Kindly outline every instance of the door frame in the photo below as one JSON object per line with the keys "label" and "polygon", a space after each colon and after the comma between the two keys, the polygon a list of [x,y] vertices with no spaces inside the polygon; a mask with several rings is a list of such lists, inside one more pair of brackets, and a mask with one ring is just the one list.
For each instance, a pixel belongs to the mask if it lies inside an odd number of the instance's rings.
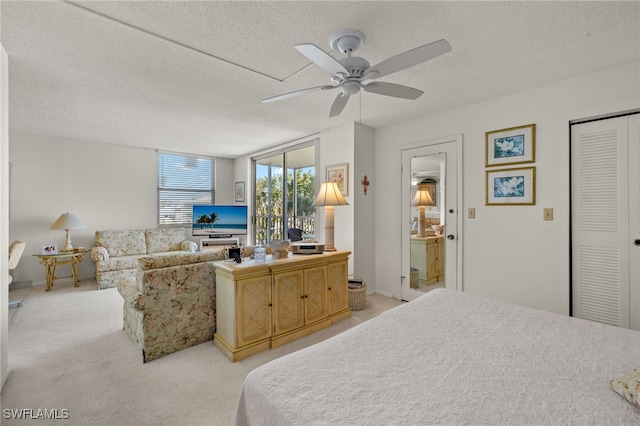
{"label": "door frame", "polygon": [[[462,160],[463,150],[463,134],[454,135],[407,144],[400,146],[402,166],[401,179],[401,231],[401,264],[402,278],[400,284],[400,300],[412,300],[425,293],[410,288],[410,220],[404,220],[410,217],[411,193],[410,189],[411,171],[410,163],[411,158],[417,155],[429,155],[443,153],[450,155],[445,155],[445,175],[440,178],[445,181],[446,212],[445,229],[445,235],[453,234],[456,238],[452,241],[445,238],[445,278],[446,288],[463,292],[462,258],[463,252],[463,168]],[[453,221],[453,227],[446,226],[448,221]],[[450,181],[455,181],[455,185],[449,185]],[[455,211],[449,214],[450,209]],[[452,220],[449,215],[455,216]]]}

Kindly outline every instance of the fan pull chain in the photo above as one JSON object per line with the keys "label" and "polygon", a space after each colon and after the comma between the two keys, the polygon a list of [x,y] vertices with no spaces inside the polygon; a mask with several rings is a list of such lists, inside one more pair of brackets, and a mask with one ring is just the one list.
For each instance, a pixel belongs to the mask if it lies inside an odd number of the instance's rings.
{"label": "fan pull chain", "polygon": [[362,120],[362,89],[359,93],[359,125],[361,128]]}

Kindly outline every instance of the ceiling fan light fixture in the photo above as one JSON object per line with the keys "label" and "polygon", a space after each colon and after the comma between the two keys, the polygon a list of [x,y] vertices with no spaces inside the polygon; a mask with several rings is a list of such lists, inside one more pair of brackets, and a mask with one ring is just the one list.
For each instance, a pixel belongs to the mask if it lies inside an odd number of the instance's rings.
{"label": "ceiling fan light fixture", "polygon": [[344,94],[347,95],[352,95],[357,94],[360,90],[360,84],[358,81],[352,80],[350,81],[345,81],[341,86]]}

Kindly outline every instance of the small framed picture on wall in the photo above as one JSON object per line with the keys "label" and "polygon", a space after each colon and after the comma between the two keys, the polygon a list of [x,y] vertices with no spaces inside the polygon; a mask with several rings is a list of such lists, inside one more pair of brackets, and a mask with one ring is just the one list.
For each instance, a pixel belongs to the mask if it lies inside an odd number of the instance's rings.
{"label": "small framed picture on wall", "polygon": [[486,159],[485,163],[486,167],[490,167],[535,162],[535,142],[536,124],[527,125],[498,130],[485,133],[486,153]]}
{"label": "small framed picture on wall", "polygon": [[235,201],[238,202],[245,202],[245,184],[244,180],[239,182],[235,182]]}
{"label": "small framed picture on wall", "polygon": [[327,166],[326,171],[326,182],[336,182],[343,196],[348,196],[348,189],[349,185],[348,176],[348,163],[342,163],[344,164],[339,164]]}
{"label": "small framed picture on wall", "polygon": [[518,168],[493,170],[486,170],[486,205],[535,205],[535,167]]}

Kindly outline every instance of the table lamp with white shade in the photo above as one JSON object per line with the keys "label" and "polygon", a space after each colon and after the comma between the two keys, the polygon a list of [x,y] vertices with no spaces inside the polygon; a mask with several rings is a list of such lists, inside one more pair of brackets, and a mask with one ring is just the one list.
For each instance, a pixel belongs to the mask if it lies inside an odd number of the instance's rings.
{"label": "table lamp with white shade", "polygon": [[348,205],[348,203],[343,196],[336,182],[326,182],[322,184],[312,206],[318,207],[323,205],[325,209],[325,251],[336,251],[334,244],[334,206],[341,205]]}
{"label": "table lamp with white shade", "polygon": [[66,231],[66,238],[64,247],[61,250],[61,252],[73,252],[73,247],[71,243],[69,229],[80,229],[85,228],[84,224],[78,217],[71,213],[68,212],[61,215],[53,224],[50,229],[58,229]]}
{"label": "table lamp with white shade", "polygon": [[418,237],[426,237],[426,229],[425,206],[435,206],[436,204],[433,198],[432,193],[433,184],[429,183],[419,183],[417,186],[417,190],[412,201],[412,205],[419,207]]}

